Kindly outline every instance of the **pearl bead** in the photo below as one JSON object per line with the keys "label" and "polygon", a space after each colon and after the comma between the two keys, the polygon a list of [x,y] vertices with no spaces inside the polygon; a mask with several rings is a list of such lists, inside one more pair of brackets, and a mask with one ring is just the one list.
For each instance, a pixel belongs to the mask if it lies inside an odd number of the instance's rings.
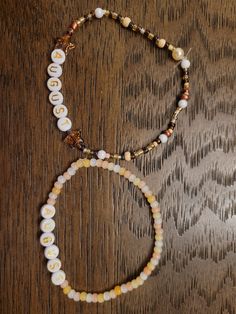
{"label": "pearl bead", "polygon": [[97,154],[98,158],[103,160],[104,159],[106,158],[106,152],[103,150],[99,150]]}
{"label": "pearl bead", "polygon": [[51,259],[55,259],[59,254],[59,248],[54,244],[45,248],[44,253],[45,257],[50,260]]}
{"label": "pearl bead", "polygon": [[47,269],[50,270],[48,271],[53,273],[57,271],[61,268],[61,261],[57,258],[53,259],[50,259],[47,263]]}
{"label": "pearl bead", "polygon": [[104,10],[100,8],[96,8],[95,10],[95,14],[96,18],[102,18],[103,17],[105,12],[104,11]]}
{"label": "pearl bead", "polygon": [[62,85],[61,81],[59,81],[61,80],[55,77],[50,77],[52,78],[49,78],[47,82],[47,86],[50,91],[59,91],[61,89]]}
{"label": "pearl bead", "polygon": [[184,52],[182,48],[174,48],[172,52],[172,56],[174,60],[178,61],[183,59],[184,57]]}
{"label": "pearl bead", "polygon": [[53,205],[45,204],[47,205],[43,205],[41,208],[40,213],[41,211],[41,216],[44,218],[52,218],[55,214],[56,210],[54,206]]}
{"label": "pearl bead", "polygon": [[61,49],[54,49],[51,54],[51,58],[53,62],[57,64],[61,64],[64,63],[65,59],[65,52]]}
{"label": "pearl bead", "polygon": [[160,39],[157,41],[157,45],[159,48],[163,48],[165,46],[166,42],[166,40],[164,39]]}
{"label": "pearl bead", "polygon": [[50,93],[49,96],[49,100],[52,105],[59,105],[63,103],[63,96],[61,92],[57,91],[54,91]]}
{"label": "pearl bead", "polygon": [[62,74],[62,68],[59,64],[53,63],[49,64],[49,65],[47,69],[47,71],[49,75],[50,76],[54,78],[60,77]]}
{"label": "pearl bead", "polygon": [[64,271],[60,270],[52,274],[51,279],[51,280],[54,285],[61,285],[65,280],[66,276]]}
{"label": "pearl bead", "polygon": [[124,17],[122,21],[122,25],[125,27],[128,27],[131,21],[132,20],[128,17]]}
{"label": "pearl bead", "polygon": [[168,139],[167,135],[163,134],[161,134],[160,133],[159,138],[161,142],[161,143],[165,143],[169,140]]}
{"label": "pearl bead", "polygon": [[55,117],[59,118],[66,117],[68,113],[68,110],[66,106],[62,104],[58,104],[60,105],[55,105],[53,108],[53,113]]}
{"label": "pearl bead", "polygon": [[181,62],[181,67],[184,69],[188,69],[190,66],[190,61],[189,60],[184,58]]}
{"label": "pearl bead", "polygon": [[179,99],[178,106],[181,108],[186,108],[188,104],[188,102],[186,100],[182,99],[180,101]]}
{"label": "pearl bead", "polygon": [[66,117],[64,117],[60,118],[57,122],[57,125],[60,130],[64,132],[70,130],[72,126],[72,123],[70,119]]}

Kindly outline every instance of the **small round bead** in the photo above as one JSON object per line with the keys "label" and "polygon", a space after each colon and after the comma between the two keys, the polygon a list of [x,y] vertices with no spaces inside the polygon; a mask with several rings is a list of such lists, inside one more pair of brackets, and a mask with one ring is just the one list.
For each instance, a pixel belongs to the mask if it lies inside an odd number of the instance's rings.
{"label": "small round bead", "polygon": [[40,237],[40,242],[42,246],[47,247],[53,244],[55,240],[55,235],[53,233],[49,232],[44,232],[46,233],[42,233],[42,235]]}
{"label": "small round bead", "polygon": [[174,48],[174,50],[172,52],[172,56],[174,60],[178,61],[183,59],[184,57],[184,52],[182,48]]}
{"label": "small round bead", "polygon": [[141,190],[143,193],[147,193],[149,191],[149,187],[146,185],[144,185],[141,189]]}
{"label": "small round bead", "polygon": [[90,160],[88,159],[84,159],[83,162],[84,167],[88,168],[89,166],[90,168]]}
{"label": "small round bead", "polygon": [[155,200],[156,199],[154,195],[152,195],[148,197],[147,200],[149,203],[153,203]]}
{"label": "small round bead", "polygon": [[87,295],[87,293],[83,291],[83,292],[80,293],[80,300],[82,301],[86,301]]}
{"label": "small round bead", "polygon": [[64,63],[65,59],[65,52],[61,49],[54,49],[51,54],[51,58],[53,62],[57,64],[61,64]]}
{"label": "small round bead", "polygon": [[64,118],[60,118],[57,122],[57,125],[60,130],[64,132],[65,132],[71,129],[72,125],[72,123],[70,119],[66,117],[62,117]]}
{"label": "small round bead", "polygon": [[124,157],[126,161],[130,161],[131,159],[131,153],[128,151],[124,153]]}
{"label": "small round bead", "polygon": [[50,259],[47,263],[47,269],[51,272],[53,273],[57,271],[61,268],[61,261],[57,258],[53,259]]}
{"label": "small round bead", "polygon": [[129,179],[130,175],[131,177],[131,172],[128,170],[126,170],[124,174],[124,177],[128,179]]}
{"label": "small round bead", "polygon": [[45,248],[44,253],[45,257],[50,260],[51,259],[55,259],[59,254],[59,249],[56,245],[52,244],[54,245],[51,245]]}
{"label": "small round bead", "polygon": [[67,169],[67,171],[71,176],[75,175],[76,171],[74,168],[70,167]]}
{"label": "small round bead", "polygon": [[150,204],[151,208],[159,207],[161,205],[156,201],[155,201]]}
{"label": "small round bead", "polygon": [[70,285],[67,285],[64,289],[63,287],[63,292],[65,295],[69,295],[68,294],[72,289]]}
{"label": "small round bead", "polygon": [[124,27],[128,27],[131,21],[132,20],[128,17],[124,17],[122,20],[122,24]]}
{"label": "small round bead", "polygon": [[93,293],[93,297],[92,301],[93,303],[97,303],[97,293]]}
{"label": "small round bead", "polygon": [[109,171],[113,171],[115,165],[113,164],[115,163],[110,162],[108,165],[108,169]]}
{"label": "small round bead", "polygon": [[48,218],[46,219],[52,218],[55,214],[56,210],[54,206],[53,205],[45,204],[47,205],[43,205],[41,208],[40,213],[41,211],[41,216],[44,218]]}
{"label": "small round bead", "polygon": [[168,139],[167,135],[163,134],[161,134],[160,133],[159,138],[161,141],[161,143],[165,143],[169,140]]}
{"label": "small round bead", "polygon": [[103,17],[105,12],[104,11],[104,10],[100,8],[96,8],[95,10],[95,14],[96,18],[102,18]]}
{"label": "small round bead", "polygon": [[132,173],[129,177],[129,181],[131,182],[135,182],[134,181],[136,178],[137,177],[133,174]]}
{"label": "small round bead", "polygon": [[115,286],[114,290],[116,295],[119,296],[117,295],[121,295],[122,291],[121,293],[121,287],[117,285],[118,286]]}
{"label": "small round bead", "polygon": [[165,46],[166,42],[166,40],[164,39],[160,39],[157,41],[157,45],[159,48],[163,48]]}
{"label": "small round bead", "polygon": [[97,300],[99,303],[103,303],[104,301],[103,293],[102,295],[101,293],[97,295]]}
{"label": "small round bead", "polygon": [[59,91],[61,89],[62,85],[61,81],[59,81],[61,80],[55,77],[50,77],[52,78],[49,78],[47,82],[47,86],[50,91]]}
{"label": "small round bead", "polygon": [[143,271],[142,273],[141,271],[140,276],[142,279],[143,280],[145,280],[143,281],[147,280],[148,277],[147,274],[146,275]]}
{"label": "small round bead", "polygon": [[190,61],[188,59],[184,58],[181,62],[181,67],[184,69],[188,69],[190,66]]}
{"label": "small round bead", "polygon": [[49,65],[47,69],[47,71],[49,75],[50,76],[54,78],[60,77],[62,74],[62,68],[59,64],[53,63],[49,64]]}
{"label": "small round bead", "polygon": [[58,104],[60,105],[55,105],[53,108],[53,113],[55,117],[60,118],[66,117],[68,113],[68,110],[66,106],[62,104]]}
{"label": "small round bead", "polygon": [[67,180],[63,177],[65,176],[60,175],[57,179],[59,183],[64,184],[66,181]]}
{"label": "small round bead", "polygon": [[115,165],[113,170],[115,173],[119,173],[121,167],[119,166],[121,165]]}
{"label": "small round bead", "polygon": [[91,167],[95,167],[96,165],[96,159],[94,158],[93,157],[90,161],[90,163]]}
{"label": "small round bead", "polygon": [[183,99],[182,99],[178,101],[178,106],[181,108],[186,108],[188,104],[187,100]]}
{"label": "small round bead", "polygon": [[91,293],[87,293],[86,300],[87,303],[91,303],[93,300],[93,295]]}
{"label": "small round bead", "polygon": [[49,100],[52,105],[59,105],[63,103],[63,96],[61,92],[57,91],[52,91],[49,95]]}
{"label": "small round bead", "polygon": [[75,293],[73,298],[75,302],[78,302],[80,299],[80,294],[81,293],[77,292]]}
{"label": "small round bead", "polygon": [[46,232],[50,232],[54,230],[55,226],[55,221],[53,219],[49,218],[49,219],[47,218],[45,219],[43,219],[40,223],[40,227],[41,231]]}
{"label": "small round bead", "polygon": [[114,290],[115,289],[113,289],[109,291],[110,295],[111,298],[114,299],[118,296],[116,294]]}
{"label": "small round bead", "polygon": [[105,161],[102,162],[102,167],[103,169],[107,169],[108,167],[109,162],[105,160]]}
{"label": "small round bead", "polygon": [[60,270],[52,274],[51,279],[51,280],[54,285],[61,285],[65,280],[66,276],[64,271],[62,270]]}
{"label": "small round bead", "polygon": [[103,160],[104,159],[106,158],[106,152],[103,150],[99,150],[97,154],[98,158]]}
{"label": "small round bead", "polygon": [[110,294],[107,290],[106,292],[104,292],[103,296],[105,301],[109,301],[111,298]]}
{"label": "small round bead", "polygon": [[73,299],[75,294],[76,293],[74,289],[71,289],[69,293],[68,292],[68,297],[69,299]]}
{"label": "small round bead", "polygon": [[68,281],[66,280],[59,286],[63,289],[69,285]]}
{"label": "small round bead", "polygon": [[128,288],[127,288],[126,284],[122,284],[121,287],[121,292],[123,293],[127,293],[128,292]]}

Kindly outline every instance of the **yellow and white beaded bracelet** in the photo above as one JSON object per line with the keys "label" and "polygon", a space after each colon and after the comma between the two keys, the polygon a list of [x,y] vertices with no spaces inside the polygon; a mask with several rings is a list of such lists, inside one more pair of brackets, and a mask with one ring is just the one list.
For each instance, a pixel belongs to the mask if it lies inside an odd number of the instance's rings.
{"label": "yellow and white beaded bracelet", "polygon": [[[85,301],[89,303],[103,302],[111,300],[124,293],[126,293],[141,286],[147,279],[158,264],[159,262],[163,244],[163,236],[162,221],[159,204],[149,187],[145,182],[120,165],[98,159],[79,159],[75,162],[73,162],[66,172],[58,177],[50,194],[46,204],[41,207],[41,213],[42,219],[40,223],[40,229],[43,232],[40,237],[40,242],[43,247],[45,247],[44,254],[47,260],[47,268],[51,274],[51,280],[54,285],[61,286],[65,295],[69,298],[75,301]],[[59,249],[57,245],[54,244],[55,238],[53,231],[55,228],[55,222],[53,218],[56,212],[56,208],[54,206],[64,184],[74,176],[78,170],[83,167],[87,168],[92,167],[99,167],[116,173],[128,180],[141,190],[150,206],[153,218],[153,225],[155,232],[155,243],[152,256],[150,260],[139,275],[131,281],[119,285],[115,285],[113,289],[104,292],[94,293],[82,291],[80,292],[71,287],[66,277],[65,272],[61,269],[62,263],[58,257],[59,253]]]}

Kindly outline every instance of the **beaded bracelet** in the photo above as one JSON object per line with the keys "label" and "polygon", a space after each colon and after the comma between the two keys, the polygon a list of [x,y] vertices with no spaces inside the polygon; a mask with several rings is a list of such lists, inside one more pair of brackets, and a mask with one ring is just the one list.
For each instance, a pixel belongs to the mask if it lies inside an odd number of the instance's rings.
{"label": "beaded bracelet", "polygon": [[[44,248],[44,254],[48,261],[47,264],[47,268],[51,274],[51,280],[54,285],[61,286],[65,295],[69,298],[75,301],[87,301],[88,303],[95,302],[101,303],[115,298],[123,293],[126,293],[141,286],[151,274],[159,262],[163,244],[163,235],[162,222],[159,204],[147,184],[142,180],[123,167],[107,161],[103,161],[100,159],[79,159],[70,166],[64,174],[58,177],[50,194],[47,203],[41,207],[41,215],[43,219],[40,224],[40,228],[42,232],[40,239],[40,243]],[[55,221],[52,219],[57,211],[54,206],[57,198],[61,192],[64,184],[71,179],[72,176],[76,174],[77,170],[84,167],[86,168],[93,167],[97,167],[111,171],[118,174],[126,179],[141,190],[150,206],[153,218],[153,225],[155,232],[155,243],[152,256],[150,260],[139,275],[131,281],[119,285],[115,285],[111,290],[98,293],[87,292],[83,291],[79,292],[72,288],[66,278],[66,274],[61,268],[62,264],[60,259],[58,258],[59,252],[58,246],[54,244],[55,238],[53,231],[55,227]]]}
{"label": "beaded bracelet", "polygon": [[[52,63],[48,66],[48,73],[50,77],[47,82],[48,89],[50,90],[49,99],[50,102],[53,106],[53,114],[58,118],[57,125],[60,130],[68,133],[64,141],[73,148],[77,148],[84,153],[90,158],[109,159],[124,160],[129,161],[147,153],[162,143],[166,143],[168,139],[173,133],[176,123],[178,115],[188,104],[189,94],[189,73],[190,61],[185,57],[184,52],[181,48],[177,48],[173,45],[169,43],[164,39],[145,29],[141,26],[133,23],[129,17],[124,17],[113,11],[98,8],[88,14],[72,22],[65,35],[58,39],[55,48],[51,54]],[[102,149],[91,149],[86,146],[81,134],[81,130],[71,130],[72,126],[71,120],[67,117],[68,111],[67,107],[63,103],[63,96],[61,92],[62,84],[59,78],[62,74],[62,68],[61,66],[64,62],[69,51],[76,46],[70,42],[72,36],[78,27],[82,26],[85,22],[89,21],[94,17],[101,19],[104,15],[117,21],[124,27],[141,34],[153,42],[156,47],[166,49],[171,52],[172,57],[176,61],[180,61],[180,65],[183,72],[182,78],[183,84],[183,90],[178,98],[177,107],[172,115],[167,129],[161,132],[155,139],[145,146],[134,151],[127,151],[120,154],[114,153],[108,153]]]}

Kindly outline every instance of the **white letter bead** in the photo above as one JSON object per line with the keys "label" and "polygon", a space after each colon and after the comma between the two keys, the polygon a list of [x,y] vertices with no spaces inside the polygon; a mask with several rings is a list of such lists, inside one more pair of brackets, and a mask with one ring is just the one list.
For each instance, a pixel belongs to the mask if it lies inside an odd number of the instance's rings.
{"label": "white letter bead", "polygon": [[62,104],[63,102],[63,96],[61,92],[57,91],[52,91],[49,95],[49,102],[50,100],[51,104],[56,105]]}
{"label": "white letter bead", "polygon": [[181,67],[184,69],[186,69],[190,67],[190,61],[187,59],[183,59],[181,62]]}
{"label": "white letter bead", "polygon": [[46,247],[52,245],[54,242],[55,238],[54,234],[50,232],[45,232],[47,233],[42,233],[42,235],[40,237],[40,241],[41,245]]}
{"label": "white letter bead", "polygon": [[47,73],[48,71],[49,76],[54,77],[60,77],[62,74],[62,68],[59,64],[53,63],[49,64],[49,65],[47,69]]}
{"label": "white letter bead", "polygon": [[40,227],[41,231],[46,232],[50,232],[54,230],[55,226],[55,221],[53,219],[49,218],[50,219],[43,219],[40,224]]}
{"label": "white letter bead", "polygon": [[66,117],[68,113],[68,110],[66,106],[62,104],[58,105],[55,105],[53,108],[53,113],[55,117],[60,118]]}
{"label": "white letter bead", "polygon": [[186,108],[188,104],[188,102],[186,100],[182,99],[180,101],[179,99],[178,106],[181,108]]}
{"label": "white letter bead", "polygon": [[47,82],[47,86],[50,91],[59,91],[61,89],[62,85],[61,81],[59,81],[61,80],[55,77],[50,77],[52,78],[49,78]]}
{"label": "white letter bead", "polygon": [[169,140],[168,139],[167,135],[163,134],[161,134],[160,133],[159,138],[161,141],[161,143],[165,143]]}
{"label": "white letter bead", "polygon": [[55,245],[54,244],[45,248],[44,253],[45,257],[50,260],[51,259],[55,259],[59,254],[59,248]]}
{"label": "white letter bead", "polygon": [[57,271],[61,268],[61,261],[57,258],[53,259],[52,259],[47,262],[47,267],[48,271],[53,273]]}
{"label": "white letter bead", "polygon": [[72,126],[72,123],[70,119],[66,117],[64,117],[60,118],[57,122],[57,125],[60,130],[64,132],[70,130]]}
{"label": "white letter bead", "polygon": [[65,59],[65,54],[63,50],[61,49],[54,49],[51,54],[51,58],[54,63],[60,64],[64,63]]}
{"label": "white letter bead", "polygon": [[106,152],[103,150],[99,150],[97,154],[98,158],[103,160],[104,159],[106,158]]}
{"label": "white letter bead", "polygon": [[104,14],[104,10],[100,8],[96,8],[95,10],[95,14],[96,18],[102,18]]}
{"label": "white letter bead", "polygon": [[55,285],[61,285],[65,280],[66,276],[64,271],[62,270],[58,270],[58,271],[52,274],[51,279],[52,283]]}
{"label": "white letter bead", "polygon": [[44,218],[52,218],[55,214],[56,210],[54,206],[52,205],[46,204],[42,206],[41,209],[41,216]]}

